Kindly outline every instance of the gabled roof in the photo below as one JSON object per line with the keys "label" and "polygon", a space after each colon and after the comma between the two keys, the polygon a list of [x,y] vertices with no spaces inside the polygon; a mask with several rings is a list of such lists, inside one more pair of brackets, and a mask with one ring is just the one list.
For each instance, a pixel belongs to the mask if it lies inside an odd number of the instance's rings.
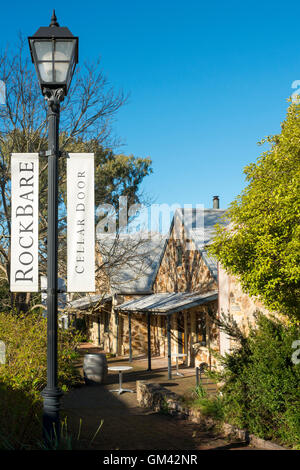
{"label": "gabled roof", "polygon": [[122,304],[118,307],[116,309],[123,312],[137,312],[144,313],[148,312],[158,314],[170,314],[204,304],[212,301],[217,300],[217,290],[211,291],[204,294],[194,293],[164,293],[149,295],[142,298],[129,301]]}
{"label": "gabled roof", "polygon": [[214,278],[217,279],[218,268],[217,267],[217,260],[209,255],[207,252],[207,247],[213,240],[216,224],[225,225],[229,224],[224,216],[227,210],[218,209],[186,208],[178,208],[175,212],[165,244],[158,266],[160,265],[170,236],[174,227],[177,222],[184,225],[186,238],[192,240],[197,250],[201,252],[202,257]]}
{"label": "gabled roof", "polygon": [[152,293],[153,285],[167,245],[168,241],[176,220],[184,224],[186,236],[194,242],[195,248],[201,252],[204,261],[210,270],[213,276],[217,279],[217,261],[207,254],[206,247],[212,240],[214,232],[214,228],[217,223],[226,224],[221,218],[225,213],[225,210],[217,209],[185,209],[176,209],[168,235],[163,235],[156,233],[148,234],[149,238],[145,238],[145,234],[123,234],[118,236],[105,234],[98,235],[97,240],[100,251],[103,258],[110,281],[112,293],[135,294],[148,294]]}
{"label": "gabled roof", "polygon": [[205,209],[185,208],[183,209],[177,209],[175,213],[174,218],[178,217],[184,225],[187,236],[193,240],[197,249],[201,251],[202,250],[211,243],[214,235],[216,224],[227,225],[227,221],[221,218],[227,211],[220,209]]}
{"label": "gabled roof", "polygon": [[98,244],[109,279],[112,293],[127,294],[147,294],[151,293],[157,269],[161,258],[161,254],[164,247],[165,237],[159,234],[151,234],[147,239],[145,234],[133,234],[121,235],[117,238],[113,236],[105,236],[105,234],[97,237]]}
{"label": "gabled roof", "polygon": [[[226,211],[219,209],[188,209],[176,209],[168,234],[164,236],[159,234],[151,234],[147,239],[144,233],[140,239],[137,234],[120,235],[117,239],[114,235],[102,234],[97,236],[98,245],[107,271],[110,279],[111,289],[111,294],[152,294],[155,280],[170,236],[173,229],[176,218],[179,222],[184,224],[186,238],[192,240],[196,248],[200,251],[204,261],[215,278],[217,278],[217,261],[207,254],[206,248],[212,240],[216,223],[227,224],[222,218]],[[101,300],[105,302],[112,297],[100,295],[86,296],[70,303],[71,308],[85,309]],[[165,297],[166,302],[175,300],[174,294],[157,294]],[[200,294],[191,294],[183,293],[184,296]]]}
{"label": "gabled roof", "polygon": [[83,310],[87,309],[93,305],[102,304],[106,303],[112,299],[112,296],[110,295],[96,294],[98,295],[88,295],[84,297],[82,297],[73,301],[69,302],[68,307],[69,308],[74,309]]}

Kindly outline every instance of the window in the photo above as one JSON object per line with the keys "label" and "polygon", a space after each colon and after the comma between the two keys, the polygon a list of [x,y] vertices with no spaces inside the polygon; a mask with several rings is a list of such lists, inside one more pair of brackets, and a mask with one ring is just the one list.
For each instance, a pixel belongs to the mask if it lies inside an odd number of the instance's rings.
{"label": "window", "polygon": [[182,266],[182,255],[183,257],[182,251],[182,247],[181,245],[177,245],[176,248],[176,266],[179,267],[177,266]]}
{"label": "window", "polygon": [[107,333],[109,332],[110,314],[109,312],[108,312],[104,312],[104,332]]}
{"label": "window", "polygon": [[206,335],[206,315],[204,312],[196,315],[196,328],[197,342],[201,344],[201,346],[206,346],[207,342]]}

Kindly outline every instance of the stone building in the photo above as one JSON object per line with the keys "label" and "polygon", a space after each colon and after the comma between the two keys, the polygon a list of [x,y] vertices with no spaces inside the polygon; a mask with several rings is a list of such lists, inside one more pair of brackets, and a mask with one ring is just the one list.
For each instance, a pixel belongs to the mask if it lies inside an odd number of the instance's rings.
{"label": "stone building", "polygon": [[[89,333],[89,341],[107,352],[115,354],[126,354],[129,345],[123,344],[125,328],[123,316],[117,312],[116,307],[126,300],[147,296],[153,292],[152,287],[153,281],[165,242],[165,237],[155,234],[150,237],[122,236],[118,238],[101,236],[97,238],[98,249],[96,255],[99,273],[96,277],[97,295],[92,294],[70,302],[68,310],[71,316],[84,319]],[[147,327],[143,318],[139,318],[137,323],[133,318],[133,327],[135,334],[135,354],[144,353],[147,349],[147,344],[144,333]]]}
{"label": "stone building", "polygon": [[222,218],[225,211],[218,208],[212,209],[179,209],[175,212],[169,232],[166,237],[149,238],[137,250],[137,256],[132,258],[130,262],[118,267],[109,277],[109,288],[107,292],[102,292],[71,302],[72,310],[86,317],[90,334],[90,341],[107,352],[134,357],[151,352],[151,356],[173,356],[177,353],[186,354],[185,361],[187,365],[194,366],[204,362],[212,367],[216,362],[209,350],[220,350],[220,334],[212,320],[212,315],[218,311],[218,263],[208,255],[206,249],[211,240],[217,223],[225,223]]}
{"label": "stone building", "polygon": [[[241,330],[247,334],[249,330],[249,325],[253,325],[255,321],[254,313],[258,311],[266,315],[270,315],[272,313],[265,308],[258,298],[251,297],[243,291],[241,285],[236,277],[227,274],[220,264],[218,266],[218,299],[219,305],[218,310],[220,314],[227,315],[229,314],[237,324]],[[223,355],[230,352],[234,347],[234,340],[230,338],[222,331],[220,331],[220,353]]]}
{"label": "stone building", "polygon": [[[217,312],[218,304],[218,292],[217,265],[216,261],[208,256],[206,248],[212,238],[215,224],[221,221],[224,211],[217,209],[186,209],[176,211],[168,235],[166,239],[152,284],[153,294],[144,299],[128,300],[117,308],[123,320],[122,328],[124,353],[128,353],[129,336],[128,319],[124,316],[130,314],[134,323],[132,338],[132,348],[134,354],[140,345],[141,333],[138,329],[142,319],[143,331],[142,336],[146,337],[147,316],[150,315],[151,333],[151,352],[156,355],[167,356],[167,335],[168,317],[170,317],[171,331],[171,354],[181,353],[186,355],[185,360],[187,365],[194,366],[204,362],[210,366],[214,364],[215,360],[209,349],[219,350],[219,336],[218,331],[210,318]],[[137,345],[135,337],[140,338]],[[142,343],[147,347],[147,340]]]}
{"label": "stone building", "polygon": [[[170,361],[177,353],[186,354],[185,361],[188,366],[196,366],[204,362],[210,367],[217,367],[217,362],[211,350],[224,354],[234,349],[234,341],[216,327],[212,319],[215,314],[230,314],[240,327],[247,332],[249,325],[254,323],[254,312],[259,311],[267,315],[271,314],[258,299],[251,297],[243,291],[238,280],[227,273],[217,261],[209,256],[206,249],[214,234],[214,228],[217,223],[225,224],[224,211],[216,208],[200,210],[192,209],[176,210],[169,232],[165,237],[155,236],[137,243],[124,237],[116,248],[111,240],[105,240],[105,251],[102,242],[101,257],[106,278],[98,280],[98,293],[71,302],[72,312],[86,319],[91,342],[108,352],[133,358],[142,355],[148,355],[148,361],[154,356],[167,357]],[[109,260],[108,252],[114,253]]]}

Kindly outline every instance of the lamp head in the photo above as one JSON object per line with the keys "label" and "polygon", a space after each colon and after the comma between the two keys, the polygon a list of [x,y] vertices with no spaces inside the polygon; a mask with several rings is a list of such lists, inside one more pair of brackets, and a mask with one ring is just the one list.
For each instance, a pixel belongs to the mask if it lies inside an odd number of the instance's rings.
{"label": "lamp head", "polygon": [[54,9],[49,27],[40,27],[34,35],[28,38],[32,61],[35,66],[40,86],[44,95],[46,88],[58,89],[62,88],[65,95],[67,95],[78,59],[78,37],[74,37],[68,28],[59,26]]}

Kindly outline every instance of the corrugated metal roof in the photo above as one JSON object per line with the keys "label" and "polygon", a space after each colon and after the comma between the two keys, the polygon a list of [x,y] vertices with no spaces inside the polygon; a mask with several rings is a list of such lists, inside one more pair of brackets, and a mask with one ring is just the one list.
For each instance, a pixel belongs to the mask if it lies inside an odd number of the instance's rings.
{"label": "corrugated metal roof", "polygon": [[165,236],[161,236],[160,234],[156,234],[147,239],[137,235],[123,235],[117,239],[113,236],[105,236],[105,234],[98,238],[99,249],[105,264],[105,268],[110,280],[111,290],[112,293],[120,293],[133,294],[137,293],[144,294],[149,294],[152,290],[154,279],[165,243]]}
{"label": "corrugated metal roof", "polygon": [[216,209],[184,208],[176,211],[181,220],[183,221],[187,235],[193,240],[196,245],[196,248],[200,250],[212,242],[215,231],[216,224],[227,225],[227,220],[221,217],[225,216],[226,211],[222,209]]}
{"label": "corrugated metal roof", "polygon": [[99,294],[95,295],[88,295],[84,297],[77,299],[68,303],[68,308],[75,309],[84,310],[98,303],[103,304],[111,300],[112,296],[108,295]]}
{"label": "corrugated metal roof", "polygon": [[179,209],[175,212],[174,219],[179,218],[180,222],[184,223],[185,231],[187,238],[190,238],[194,243],[196,249],[201,252],[204,261],[210,270],[213,276],[217,279],[217,260],[209,255],[207,252],[207,246],[212,242],[215,232],[215,226],[218,224],[226,226],[228,222],[224,216],[227,211],[220,209],[183,208],[185,209]]}
{"label": "corrugated metal roof", "polygon": [[217,299],[218,293],[216,290],[204,294],[194,293],[164,293],[148,295],[140,299],[131,300],[124,303],[117,307],[115,309],[125,312],[139,312],[144,313],[149,312],[157,314],[169,314],[213,301]]}
{"label": "corrugated metal roof", "polygon": [[150,238],[143,239],[143,234],[140,241],[139,234],[123,234],[119,238],[108,234],[98,234],[97,239],[99,248],[106,266],[104,266],[110,279],[111,289],[111,293],[144,294],[150,294],[167,244],[168,238],[174,226],[174,221],[178,216],[180,223],[184,223],[186,238],[190,238],[194,242],[195,248],[201,252],[204,261],[210,270],[213,276],[217,279],[217,261],[207,254],[206,247],[212,241],[216,223],[227,224],[222,218],[226,211],[221,209],[184,208],[176,210],[171,224],[170,231],[167,235],[155,234],[150,234]]}

